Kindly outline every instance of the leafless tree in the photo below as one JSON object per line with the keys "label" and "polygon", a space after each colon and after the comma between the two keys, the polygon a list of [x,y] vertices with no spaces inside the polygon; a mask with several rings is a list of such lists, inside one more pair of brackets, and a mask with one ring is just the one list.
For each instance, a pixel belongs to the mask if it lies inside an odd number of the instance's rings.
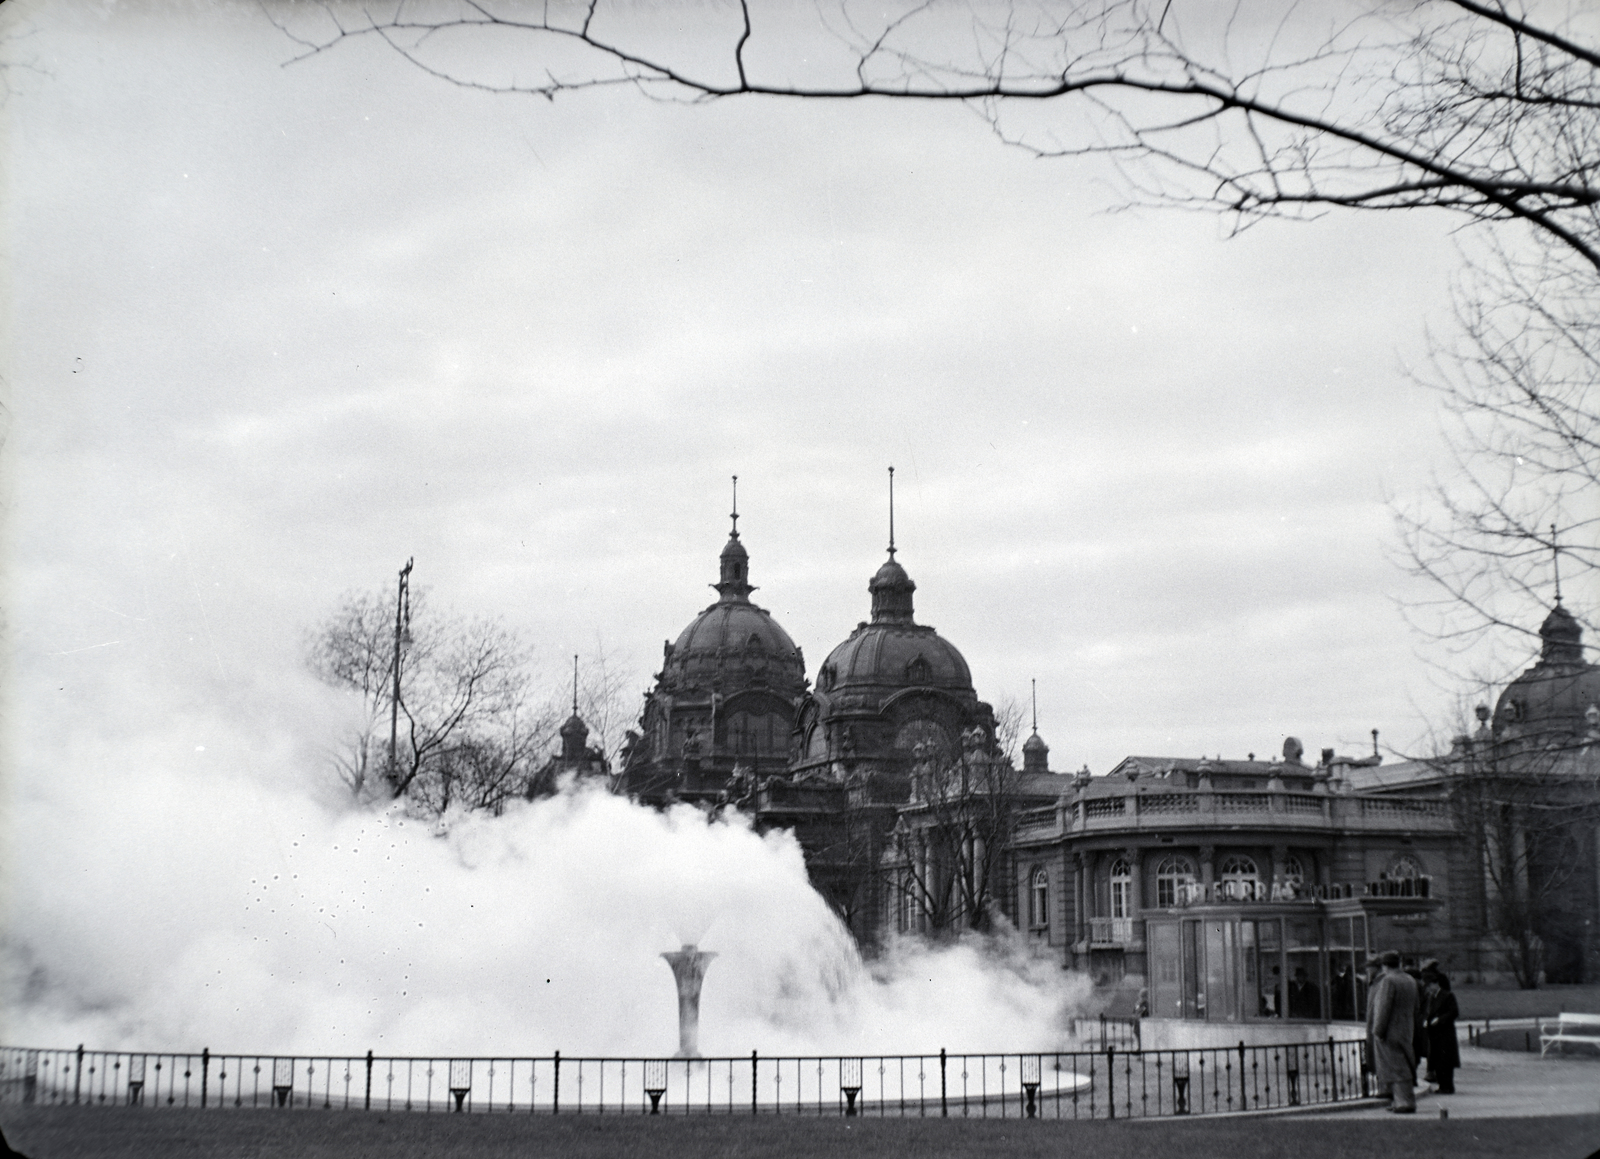
{"label": "leafless tree", "polygon": [[1077,3],[819,4],[808,23],[791,6],[709,5],[660,15],[624,2],[520,3],[515,0],[393,0],[372,6],[325,5],[316,21],[291,8],[279,20],[305,57],[352,38],[376,38],[429,74],[474,88],[551,97],[584,90],[629,87],[657,97],[698,101],[745,97],[836,100],[887,99],[967,105],[1010,143],[1047,157],[1108,156],[1120,164],[1134,200],[1225,210],[1240,227],[1270,216],[1312,214],[1333,207],[1367,209],[1445,208],[1478,220],[1524,222],[1600,267],[1596,228],[1600,56],[1576,20],[1547,20],[1508,0],[1439,0],[1406,4],[1216,5],[1208,0],[1081,0]]}
{"label": "leafless tree", "polygon": [[637,684],[637,674],[632,665],[598,635],[589,654],[579,656],[578,712],[590,730],[590,745],[599,749],[614,769],[620,769],[621,751],[627,729],[638,720],[642,698],[631,691]]}
{"label": "leafless tree", "polygon": [[1016,762],[1020,760],[1019,745],[1023,738],[1028,719],[1028,710],[1024,702],[1008,694],[997,699],[993,707],[995,726],[995,749],[1008,761]]}
{"label": "leafless tree", "polygon": [[277,10],[302,59],[353,38],[376,39],[425,72],[472,88],[555,97],[623,86],[660,99],[886,100],[952,104],[974,110],[1004,141],[1044,158],[1107,157],[1118,167],[1127,201],[1221,211],[1240,229],[1269,217],[1313,216],[1331,209],[1445,209],[1475,222],[1521,222],[1539,244],[1499,232],[1460,284],[1458,311],[1465,340],[1443,352],[1451,373],[1435,378],[1457,427],[1460,474],[1399,513],[1405,563],[1436,584],[1439,600],[1416,610],[1432,634],[1466,646],[1491,628],[1529,631],[1530,602],[1547,602],[1551,540],[1563,543],[1575,572],[1594,568],[1593,503],[1581,501],[1595,474],[1594,318],[1600,317],[1600,19],[1593,11],[1502,0],[1344,0],[1328,4],[1143,0],[868,4],[838,0],[807,9],[742,1],[662,14],[621,0],[531,4],[508,0],[397,0],[372,6]]}
{"label": "leafless tree", "polygon": [[979,728],[963,735],[960,753],[946,753],[936,746],[921,745],[913,769],[911,798],[892,833],[892,885],[914,916],[913,927],[935,936],[967,930],[991,931],[1000,917],[1010,876],[1009,838],[1017,801],[1020,773]]}
{"label": "leafless tree", "polygon": [[1460,902],[1479,905],[1481,926],[1498,944],[1505,963],[1521,988],[1535,988],[1547,974],[1564,981],[1588,980],[1600,949],[1593,911],[1596,841],[1600,841],[1600,748],[1592,735],[1498,739],[1483,727],[1475,737],[1462,737],[1444,767],[1449,775],[1452,803],[1481,875],[1481,892]]}
{"label": "leafless tree", "polygon": [[1542,611],[1554,603],[1558,576],[1565,581],[1569,608],[1593,638],[1593,582],[1600,564],[1596,533],[1600,525],[1600,408],[1594,387],[1600,375],[1600,282],[1594,270],[1548,241],[1516,255],[1499,248],[1469,270],[1455,300],[1462,338],[1437,352],[1430,369],[1418,376],[1440,393],[1448,419],[1454,469],[1437,479],[1425,500],[1395,506],[1403,565],[1430,582],[1436,595],[1407,609],[1423,632],[1463,652],[1489,635],[1513,646],[1506,661],[1520,665],[1530,644],[1537,645]]}
{"label": "leafless tree", "polygon": [[[351,592],[308,639],[307,658],[312,671],[329,684],[356,694],[362,717],[335,758],[336,770],[354,794],[406,798],[437,812],[453,803],[494,809],[527,778],[529,763],[547,746],[556,724],[550,708],[529,709],[528,651],[515,634],[497,621],[432,615],[423,596],[413,597],[409,630],[400,654],[400,695],[396,702],[393,694],[394,612],[389,598],[375,593]],[[398,721],[393,754],[389,752],[391,710]]]}

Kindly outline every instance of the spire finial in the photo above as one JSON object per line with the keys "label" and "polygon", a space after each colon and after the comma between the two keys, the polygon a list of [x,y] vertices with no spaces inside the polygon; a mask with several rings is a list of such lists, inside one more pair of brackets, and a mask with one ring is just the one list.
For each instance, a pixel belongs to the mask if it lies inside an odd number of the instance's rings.
{"label": "spire finial", "polygon": [[889,482],[889,538],[888,553],[892,560],[896,552],[894,526],[894,475],[895,469],[891,464],[888,468]]}
{"label": "spire finial", "polygon": [[573,658],[573,715],[578,716],[578,662],[579,658],[576,653]]}
{"label": "spire finial", "polygon": [[1553,562],[1555,585],[1555,603],[1560,606],[1562,600],[1560,583],[1559,562],[1559,545],[1557,537],[1557,525],[1553,522],[1550,527],[1551,531],[1551,545],[1553,556]]}
{"label": "spire finial", "polygon": [[736,474],[732,476],[733,509],[731,514],[732,524],[731,538],[738,539],[737,523],[738,518],[737,505],[737,476]]}
{"label": "spire finial", "polygon": [[1037,700],[1036,679],[1031,679],[1032,719],[1032,729],[1033,735],[1037,735]]}

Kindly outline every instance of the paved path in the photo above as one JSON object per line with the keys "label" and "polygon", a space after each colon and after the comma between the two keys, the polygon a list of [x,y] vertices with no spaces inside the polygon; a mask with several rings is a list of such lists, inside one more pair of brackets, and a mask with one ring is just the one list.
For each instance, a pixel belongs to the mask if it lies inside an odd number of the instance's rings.
{"label": "paved path", "polygon": [[[1455,1073],[1455,1095],[1431,1094],[1425,1086],[1419,1086],[1417,1120],[1437,1119],[1444,1108],[1451,1119],[1600,1114],[1600,1058],[1569,1056],[1540,1058],[1537,1052],[1527,1053],[1483,1049],[1461,1045],[1462,1067]],[[1365,1106],[1344,1112],[1344,1117],[1399,1119],[1403,1116],[1391,1116],[1385,1107]]]}

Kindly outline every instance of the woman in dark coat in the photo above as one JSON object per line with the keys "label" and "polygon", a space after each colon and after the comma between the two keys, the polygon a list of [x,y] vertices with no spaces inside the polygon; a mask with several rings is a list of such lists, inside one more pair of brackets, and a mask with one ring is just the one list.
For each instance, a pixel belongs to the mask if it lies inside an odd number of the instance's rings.
{"label": "woman in dark coat", "polygon": [[1453,1072],[1460,1064],[1456,1027],[1459,1009],[1447,976],[1436,968],[1424,972],[1425,989],[1423,1006],[1428,1048],[1429,1068],[1441,1094],[1454,1094]]}

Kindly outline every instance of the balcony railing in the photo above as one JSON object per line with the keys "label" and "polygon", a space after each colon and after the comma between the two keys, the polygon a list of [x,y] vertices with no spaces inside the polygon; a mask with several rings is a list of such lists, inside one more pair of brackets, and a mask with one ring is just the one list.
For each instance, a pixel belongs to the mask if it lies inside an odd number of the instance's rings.
{"label": "balcony railing", "polygon": [[1134,933],[1136,919],[1124,917],[1091,917],[1090,922],[1090,945],[1128,946],[1135,941]]}
{"label": "balcony railing", "polygon": [[[1140,792],[1083,799],[1073,803],[1067,814],[1071,824],[1096,828],[1153,825],[1188,825],[1198,815],[1225,816],[1230,820],[1247,817],[1265,822],[1275,817],[1288,824],[1335,826],[1357,819],[1383,827],[1443,827],[1452,823],[1450,802],[1436,799],[1360,797],[1289,791],[1217,791],[1195,790]],[[1022,815],[1024,826],[1041,829],[1054,823],[1054,810],[1037,808]]]}
{"label": "balcony railing", "polygon": [[1054,826],[1057,816],[1057,809],[1055,805],[1020,811],[1016,816],[1016,825],[1018,829],[1027,828],[1041,828]]}

